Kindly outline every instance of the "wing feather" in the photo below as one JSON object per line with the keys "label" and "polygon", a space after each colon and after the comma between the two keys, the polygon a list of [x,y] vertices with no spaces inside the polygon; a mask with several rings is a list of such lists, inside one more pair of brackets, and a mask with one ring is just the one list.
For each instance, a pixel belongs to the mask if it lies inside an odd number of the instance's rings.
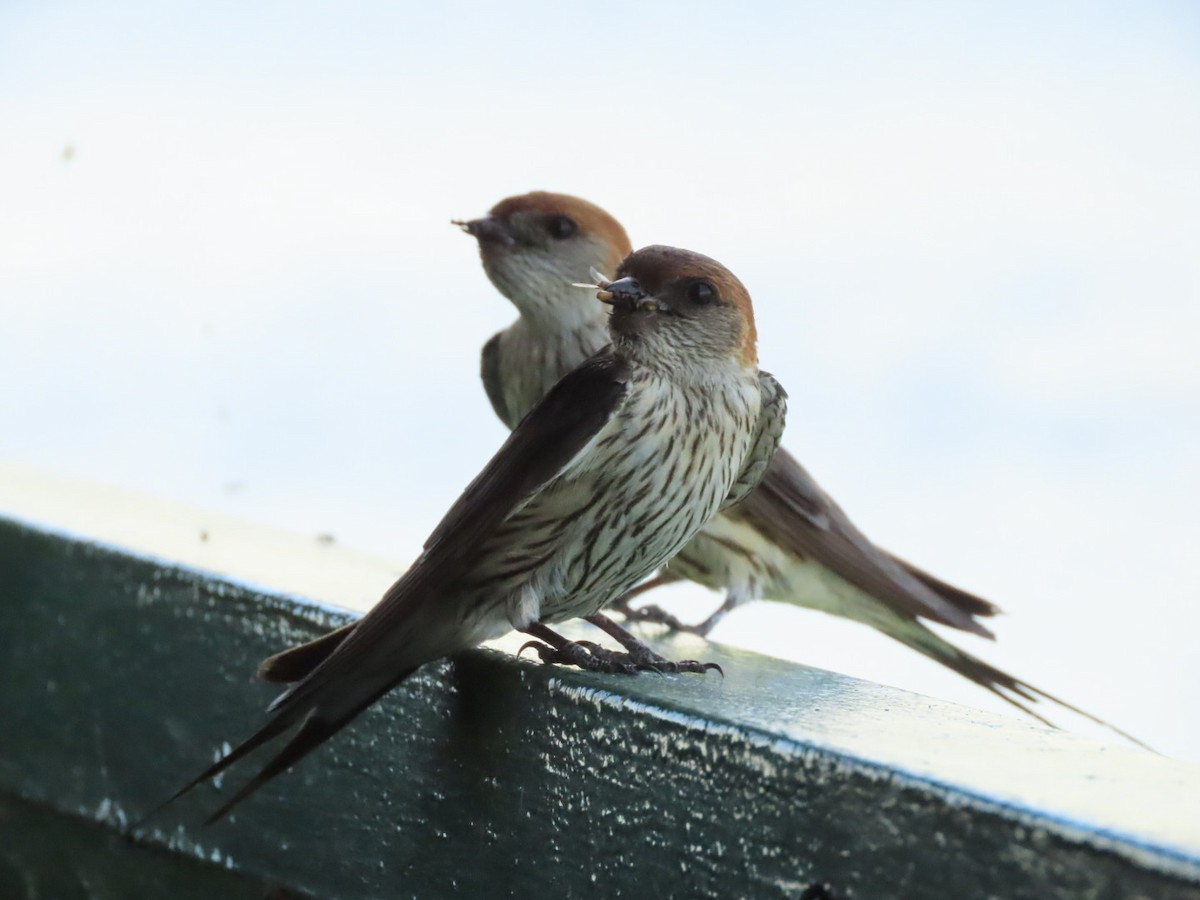
{"label": "wing feather", "polygon": [[762,405],[752,445],[743,464],[742,470],[721,506],[722,511],[738,503],[760,483],[779,447],[786,420],[786,392],[773,375],[761,371],[759,377]]}
{"label": "wing feather", "polygon": [[811,476],[786,450],[780,450],[773,458],[757,490],[728,513],[751,523],[771,540],[800,557],[816,561],[905,616],[931,620],[989,638],[992,633],[972,617],[982,614],[982,600],[964,592],[957,592],[972,602],[959,602],[952,588],[945,597],[936,590],[941,582],[908,566],[873,544]]}
{"label": "wing feather", "polygon": [[503,424],[507,427],[511,421],[503,388],[503,380],[501,371],[500,344],[503,332],[499,332],[486,342],[481,353],[481,379],[487,396],[495,412]]}
{"label": "wing feather", "polygon": [[615,414],[627,395],[628,367],[610,353],[602,352],[566,376],[523,420],[430,535],[423,554],[363,619],[297,649],[296,656],[277,655],[267,662],[265,674],[281,680],[308,672],[270,706],[271,717],[261,729],[178,791],[172,800],[221,772],[255,748],[300,724],[291,741],[212,816],[219,819],[256,790],[346,726],[354,717],[430,658],[412,646],[427,628],[456,628],[453,613],[438,614],[439,592],[462,573],[465,562],[493,530],[563,471]]}

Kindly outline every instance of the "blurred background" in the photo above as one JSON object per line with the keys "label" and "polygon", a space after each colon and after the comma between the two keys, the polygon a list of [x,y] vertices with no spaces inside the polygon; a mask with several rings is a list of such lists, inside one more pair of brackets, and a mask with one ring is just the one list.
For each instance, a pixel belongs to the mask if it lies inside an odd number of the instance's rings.
{"label": "blurred background", "polygon": [[[746,282],[757,302],[762,362],[791,392],[787,444],[875,541],[1004,607],[996,645],[962,636],[966,649],[1127,729],[1168,754],[1200,761],[1200,594],[1192,568],[1200,543],[1200,8],[1192,3],[952,3],[604,4],[188,3],[6,3],[0,15],[0,457],[315,534],[405,561],[505,435],[478,383],[478,348],[515,313],[484,279],[473,242],[447,222],[481,214],[503,196],[538,188],[579,193],[622,219],[636,245],[662,241],[716,256]],[[993,710],[1007,706],[868,629],[789,607],[760,603],[729,616],[714,639]],[[698,621],[719,599],[698,588],[679,587],[668,595],[675,612]]]}

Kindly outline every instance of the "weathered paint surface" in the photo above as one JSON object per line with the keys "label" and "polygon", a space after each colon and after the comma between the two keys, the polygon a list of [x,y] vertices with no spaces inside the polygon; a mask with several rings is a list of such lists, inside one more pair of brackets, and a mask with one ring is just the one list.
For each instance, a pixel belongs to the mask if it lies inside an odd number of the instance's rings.
{"label": "weathered paint surface", "polygon": [[[1192,842],[1200,775],[1192,768],[1131,750],[1108,747],[831,674],[719,648],[704,648],[730,676],[608,678],[541,667],[486,649],[425,669],[323,749],[244,806],[232,820],[206,829],[197,824],[230,786],[205,787],[131,836],[263,883],[278,881],[329,898],[544,895],[559,897],[798,897],[814,882],[830,882],[837,898],[1200,898],[1200,841]],[[260,657],[340,621],[336,614],[198,573],[11,523],[0,525],[0,722],[0,792],[120,831],[258,722],[274,691],[251,678]]]}
{"label": "weathered paint surface", "polygon": [[169,898],[173,900],[262,900],[302,900],[302,895],[228,869],[158,848],[134,843],[103,823],[50,811],[47,807],[0,794],[0,896],[6,900],[141,900],[145,898]]}

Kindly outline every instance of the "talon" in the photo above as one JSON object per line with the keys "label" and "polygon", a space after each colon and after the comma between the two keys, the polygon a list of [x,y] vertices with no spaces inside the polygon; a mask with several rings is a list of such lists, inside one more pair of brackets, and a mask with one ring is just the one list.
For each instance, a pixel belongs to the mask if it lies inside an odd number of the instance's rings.
{"label": "talon", "polygon": [[[610,674],[636,675],[642,672],[653,672],[659,675],[686,673],[702,674],[714,668],[724,677],[724,673],[719,665],[691,660],[676,662],[666,659],[622,630],[617,629],[629,649],[625,652],[616,652],[588,640],[568,641],[557,647],[538,639],[525,642],[517,652],[518,658],[532,648],[543,664],[573,666],[585,671]],[[601,624],[611,624],[601,618]]]}
{"label": "talon", "polygon": [[702,662],[695,660],[683,660],[676,662],[663,661],[665,671],[681,674],[685,673],[698,674],[705,674],[711,670],[716,670],[724,679],[724,672],[720,665],[710,662]]}
{"label": "talon", "polygon": [[540,648],[547,646],[540,641],[532,640],[522,645],[517,652],[517,658],[521,658],[526,650],[530,648],[533,648],[538,651],[540,657]]}

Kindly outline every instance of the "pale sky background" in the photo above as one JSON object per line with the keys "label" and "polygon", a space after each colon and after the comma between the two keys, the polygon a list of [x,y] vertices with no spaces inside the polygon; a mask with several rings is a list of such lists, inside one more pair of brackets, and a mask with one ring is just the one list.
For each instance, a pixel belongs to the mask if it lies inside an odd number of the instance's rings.
{"label": "pale sky background", "polygon": [[[967,649],[1126,728],[1167,753],[1200,761],[1200,595],[1193,569],[1200,542],[1200,6],[1190,2],[842,4],[459,4],[9,3],[0,12],[0,456],[307,532],[406,560],[504,436],[477,381],[478,347],[515,314],[484,279],[473,244],[447,221],[480,214],[503,196],[540,187],[582,194],[622,218],[636,244],[675,243],[720,258],[749,286],[758,307],[762,360],[792,395],[786,444],[879,543],[1004,606],[996,646],[963,636]],[[982,707],[1007,709],[980,690],[869,630],[789,607],[762,603],[728,618],[717,639]],[[718,598],[690,587],[675,591],[675,610],[698,620]]]}

